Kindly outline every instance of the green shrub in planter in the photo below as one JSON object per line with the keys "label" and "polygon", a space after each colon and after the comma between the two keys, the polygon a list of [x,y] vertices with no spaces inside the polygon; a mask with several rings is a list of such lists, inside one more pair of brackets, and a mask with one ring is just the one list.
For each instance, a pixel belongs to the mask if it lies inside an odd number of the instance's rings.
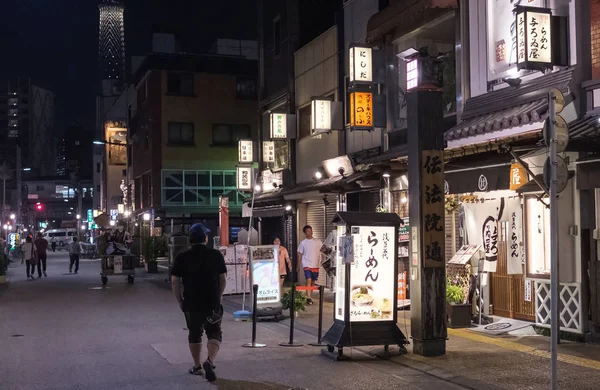
{"label": "green shrub in planter", "polygon": [[462,288],[451,283],[447,283],[446,286],[446,299],[448,304],[463,304],[464,302],[463,292]]}
{"label": "green shrub in planter", "polygon": [[[306,311],[307,299],[305,295],[297,291],[296,290],[294,298],[295,302],[294,307],[294,312],[301,311]],[[282,297],[281,301],[283,310],[290,310],[292,302],[291,301],[291,290],[288,290]]]}

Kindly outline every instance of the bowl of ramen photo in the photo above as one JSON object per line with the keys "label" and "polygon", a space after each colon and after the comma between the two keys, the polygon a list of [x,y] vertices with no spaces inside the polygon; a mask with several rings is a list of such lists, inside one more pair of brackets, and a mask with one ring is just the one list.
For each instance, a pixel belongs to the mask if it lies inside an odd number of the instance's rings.
{"label": "bowl of ramen photo", "polygon": [[366,306],[372,304],[374,299],[373,295],[373,291],[370,287],[362,286],[356,288],[351,291],[351,299],[352,303],[356,306]]}

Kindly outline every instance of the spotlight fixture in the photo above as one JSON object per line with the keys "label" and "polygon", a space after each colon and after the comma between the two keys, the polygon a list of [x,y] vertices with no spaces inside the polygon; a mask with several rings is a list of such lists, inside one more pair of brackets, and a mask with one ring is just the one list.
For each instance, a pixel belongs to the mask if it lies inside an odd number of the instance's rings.
{"label": "spotlight fixture", "polygon": [[387,172],[384,172],[382,176],[384,177],[382,178],[389,178],[391,177],[390,173],[386,171]]}
{"label": "spotlight fixture", "polygon": [[401,203],[407,203],[408,200],[406,196],[402,196],[401,199]]}
{"label": "spotlight fixture", "polygon": [[316,180],[320,180],[323,176],[321,172],[320,171],[316,171],[314,175],[314,177]]}
{"label": "spotlight fixture", "polygon": [[291,211],[292,210],[292,206],[291,205],[287,205],[285,208],[286,211]]}

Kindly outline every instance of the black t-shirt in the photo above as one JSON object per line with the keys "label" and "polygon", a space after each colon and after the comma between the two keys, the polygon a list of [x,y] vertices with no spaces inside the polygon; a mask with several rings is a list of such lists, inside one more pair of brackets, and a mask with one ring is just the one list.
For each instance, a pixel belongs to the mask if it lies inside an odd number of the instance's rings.
{"label": "black t-shirt", "polygon": [[220,251],[208,248],[204,245],[193,245],[190,249],[180,252],[176,257],[172,269],[172,275],[178,277],[182,277],[183,285],[184,311],[200,312],[209,313],[218,308],[220,304],[219,297],[219,275],[228,273],[223,256]]}

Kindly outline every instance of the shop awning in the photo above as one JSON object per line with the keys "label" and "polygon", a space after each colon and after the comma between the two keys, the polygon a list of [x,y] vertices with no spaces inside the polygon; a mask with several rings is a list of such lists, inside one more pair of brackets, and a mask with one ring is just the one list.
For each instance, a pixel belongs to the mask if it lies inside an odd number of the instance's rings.
{"label": "shop awning", "polygon": [[369,226],[385,225],[383,226],[396,225],[403,225],[404,223],[402,219],[395,213],[376,213],[354,212],[339,212],[333,217],[332,224],[336,226],[358,226],[363,225],[367,222]]}
{"label": "shop awning", "polygon": [[362,161],[361,164],[375,164],[379,163],[388,162],[395,159],[404,158],[408,156],[408,144],[402,145],[389,150],[379,155]]}
{"label": "shop awning", "polygon": [[406,0],[394,2],[381,11],[373,15],[369,20],[367,26],[367,43],[378,40],[388,33],[394,31],[396,36],[401,36],[413,31],[447,13],[452,12],[458,7],[456,0]]}
{"label": "shop awning", "polygon": [[518,87],[509,87],[487,93],[467,100],[462,117],[462,122],[445,133],[445,140],[450,141],[468,137],[526,125],[543,121],[548,113],[548,92],[553,88],[557,88],[567,94],[572,78],[574,68],[570,67],[531,80],[523,81]]}
{"label": "shop awning", "polygon": [[483,153],[479,155],[456,159],[448,163],[445,168],[445,180],[447,184],[447,189],[449,194],[459,194],[475,192],[484,192],[500,190],[505,190],[510,188],[510,165],[512,161],[512,157],[508,154],[500,155],[496,153]]}

